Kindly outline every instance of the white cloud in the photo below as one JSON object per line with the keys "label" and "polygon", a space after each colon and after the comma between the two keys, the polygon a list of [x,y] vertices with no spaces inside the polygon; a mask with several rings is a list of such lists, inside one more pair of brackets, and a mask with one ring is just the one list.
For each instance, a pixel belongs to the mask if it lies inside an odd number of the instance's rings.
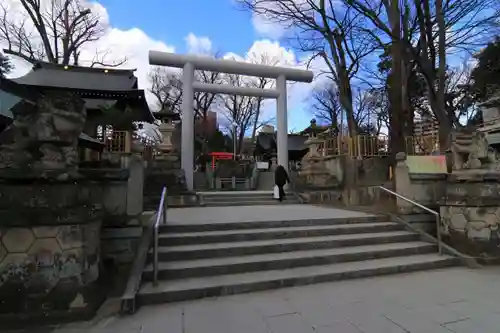
{"label": "white cloud", "polygon": [[282,25],[272,22],[262,15],[256,14],[252,14],[252,24],[256,32],[262,36],[274,39],[278,39],[282,38],[285,34],[286,30]]}
{"label": "white cloud", "polygon": [[212,44],[211,40],[207,37],[199,37],[193,34],[194,33],[190,33],[186,36],[185,40],[188,48],[188,52],[190,53],[199,54],[209,54],[212,50]]}
{"label": "white cloud", "polygon": [[[155,50],[169,52],[174,52],[175,48],[161,41],[153,39],[137,27],[127,30],[120,30],[109,25],[109,16],[105,8],[97,2],[87,2],[93,13],[99,14],[101,22],[106,28],[105,34],[98,41],[86,43],[82,51],[80,61],[81,65],[89,65],[97,52],[106,53],[106,62],[111,63],[116,63],[125,58],[127,62],[117,68],[136,69],[135,75],[139,78],[139,88],[143,89],[147,91],[150,86],[148,78],[148,74],[150,67],[148,60],[148,54],[149,50]],[[31,65],[24,61],[12,57],[15,68],[9,77],[18,77],[24,75],[31,69]],[[0,3],[9,7],[9,15],[16,12],[16,19],[22,19],[23,10],[17,0],[0,0]],[[149,102],[153,103],[151,96],[148,92],[147,97]]]}
{"label": "white cloud", "polygon": [[[265,39],[255,41],[246,54],[240,55],[233,52],[224,54],[224,58],[260,64],[294,68],[311,70],[316,76],[327,68],[321,58],[316,58],[309,62],[309,57],[298,58],[293,50],[285,48],[278,42]],[[311,83],[299,83],[289,82],[287,91],[288,107],[289,110],[296,110],[303,107],[302,113],[307,113],[307,106],[304,102],[314,87],[324,80],[324,76],[316,79]],[[263,120],[274,118],[276,110],[276,102],[272,99],[264,101]],[[290,111],[289,116],[290,123],[301,116],[295,117]],[[288,127],[295,127],[308,126],[308,124],[292,124]],[[274,80],[266,87],[267,88],[274,88]]]}
{"label": "white cloud", "polygon": [[[293,25],[291,20],[284,19],[281,17],[277,19],[273,13],[289,12],[292,9],[304,13],[310,13],[314,12],[311,2],[311,0],[288,0],[280,2],[273,0],[261,0],[252,2],[256,9],[252,14],[252,23],[255,31],[259,34],[264,37],[275,39],[280,39],[293,30]],[[336,0],[326,3],[325,6],[329,7],[331,2],[335,4]],[[312,1],[317,6],[320,2],[317,0]]]}

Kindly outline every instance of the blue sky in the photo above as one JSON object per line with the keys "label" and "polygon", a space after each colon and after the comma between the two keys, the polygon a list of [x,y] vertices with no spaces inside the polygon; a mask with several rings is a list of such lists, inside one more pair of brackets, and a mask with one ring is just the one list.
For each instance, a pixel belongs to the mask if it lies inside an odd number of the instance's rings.
{"label": "blue sky", "polygon": [[211,39],[215,48],[225,52],[234,52],[240,54],[245,53],[259,36],[255,33],[251,23],[251,14],[236,9],[233,0],[146,0],[141,7],[138,2],[130,0],[100,0],[99,2],[107,9],[112,26],[125,30],[130,28],[139,27],[151,37],[175,45],[178,52],[182,53],[186,52],[185,37],[190,33],[200,36],[205,36]]}
{"label": "blue sky", "polygon": [[[233,0],[148,0],[141,3],[136,1],[128,0],[99,0],[99,3],[105,7],[108,13],[111,26],[123,30],[138,28],[145,32],[150,38],[164,42],[168,45],[174,46],[177,53],[187,53],[186,37],[191,33],[198,37],[208,37],[212,43],[212,49],[223,53],[232,52],[243,57],[257,40],[269,39],[257,33],[252,24],[252,18],[250,13],[238,10]],[[289,103],[289,121],[288,126],[290,130],[297,130],[308,126],[311,115],[305,111],[306,107],[301,101],[306,97],[300,98],[293,103]]]}

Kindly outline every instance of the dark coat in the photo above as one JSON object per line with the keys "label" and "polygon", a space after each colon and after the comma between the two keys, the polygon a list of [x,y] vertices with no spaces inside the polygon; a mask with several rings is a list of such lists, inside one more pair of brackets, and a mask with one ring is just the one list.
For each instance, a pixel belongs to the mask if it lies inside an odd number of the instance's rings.
{"label": "dark coat", "polygon": [[284,186],[286,183],[290,183],[290,180],[288,175],[284,167],[280,165],[276,167],[275,174],[275,184],[278,186]]}

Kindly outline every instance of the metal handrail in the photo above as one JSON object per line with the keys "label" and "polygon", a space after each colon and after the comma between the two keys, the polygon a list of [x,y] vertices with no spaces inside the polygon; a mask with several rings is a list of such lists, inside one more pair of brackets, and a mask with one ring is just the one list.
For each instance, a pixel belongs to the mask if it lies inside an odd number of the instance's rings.
{"label": "metal handrail", "polygon": [[158,257],[159,235],[159,230],[160,220],[162,220],[162,224],[166,225],[167,219],[167,202],[166,198],[167,194],[167,187],[165,186],[162,191],[161,197],[157,212],[156,220],[154,226],[154,234],[153,257],[153,285],[156,286],[158,285]]}
{"label": "metal handrail", "polygon": [[435,216],[436,224],[436,232],[437,238],[438,252],[441,256],[442,252],[442,245],[440,227],[440,215],[438,212],[431,209],[421,204],[403,196],[402,195],[397,193],[382,186],[377,186],[381,189],[386,192],[395,196],[400,199],[409,203],[434,215]]}

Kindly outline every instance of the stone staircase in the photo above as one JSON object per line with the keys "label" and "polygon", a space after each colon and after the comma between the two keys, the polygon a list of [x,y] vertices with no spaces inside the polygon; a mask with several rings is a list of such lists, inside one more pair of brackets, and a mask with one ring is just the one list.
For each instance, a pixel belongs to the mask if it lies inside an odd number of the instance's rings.
{"label": "stone staircase", "polygon": [[400,224],[389,222],[384,218],[371,216],[359,218],[310,220],[173,225],[161,226],[159,242],[159,285],[152,285],[153,265],[148,263],[143,273],[142,285],[137,295],[138,304],[150,304],[180,301],[285,287],[388,274],[440,268],[459,264],[459,259],[446,255],[439,256],[435,245],[420,240],[419,235],[405,230]]}
{"label": "stone staircase", "polygon": [[293,192],[287,193],[284,201],[280,203],[278,200],[273,199],[273,191],[228,191],[222,192],[201,192],[202,202],[206,206],[240,206],[263,205],[272,205],[295,204],[301,204],[300,200]]}

